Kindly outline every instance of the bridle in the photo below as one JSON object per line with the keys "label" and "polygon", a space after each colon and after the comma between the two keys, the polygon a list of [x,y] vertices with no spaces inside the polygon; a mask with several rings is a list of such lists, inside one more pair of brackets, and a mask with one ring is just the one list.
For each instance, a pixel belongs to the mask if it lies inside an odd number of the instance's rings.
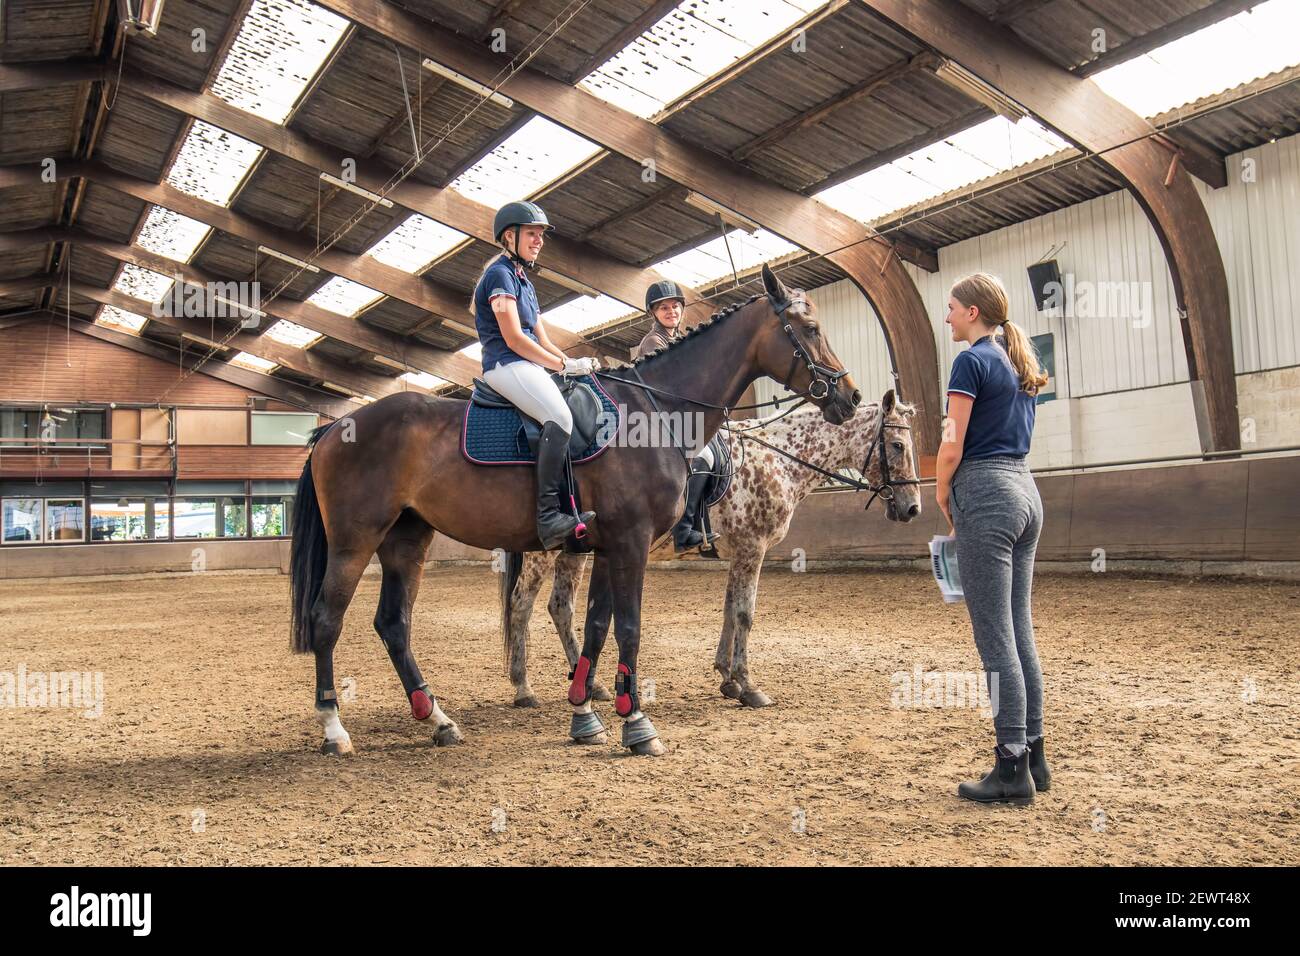
{"label": "bridle", "polygon": [[847,368],[838,372],[815,362],[807,349],[800,340],[791,323],[787,319],[785,314],[795,300],[788,299],[778,302],[769,299],[772,307],[777,315],[782,319],[784,331],[790,340],[793,347],[792,363],[783,385],[789,391],[795,391],[791,385],[796,368],[802,359],[810,375],[811,380],[807,395],[815,400],[827,397],[833,388],[838,387],[839,380],[848,374]]}
{"label": "bridle", "polygon": [[[816,465],[756,436],[743,433],[747,430],[729,428],[725,423],[723,428],[743,441],[752,441],[794,462],[831,480],[859,491],[871,491],[872,495],[864,507],[865,512],[878,496],[887,503],[894,500],[894,487],[905,485],[921,485],[920,479],[895,479],[890,474],[884,436],[884,428],[893,428],[911,431],[911,426],[904,423],[885,422],[885,413],[882,406],[876,434],[869,445],[860,473],[866,480],[860,481]],[[869,479],[870,463],[878,448],[880,454],[881,470],[881,482],[873,485]]]}
{"label": "bridle", "polygon": [[[895,495],[894,490],[896,486],[921,484],[920,479],[894,479],[890,473],[885,438],[885,428],[903,429],[911,432],[911,425],[899,422],[886,422],[885,411],[882,405],[876,436],[869,445],[860,473],[868,480],[867,488],[873,492],[864,509],[866,511],[878,496],[889,504],[893,502]],[[871,461],[878,449],[881,479],[879,485],[871,485],[868,478]]]}

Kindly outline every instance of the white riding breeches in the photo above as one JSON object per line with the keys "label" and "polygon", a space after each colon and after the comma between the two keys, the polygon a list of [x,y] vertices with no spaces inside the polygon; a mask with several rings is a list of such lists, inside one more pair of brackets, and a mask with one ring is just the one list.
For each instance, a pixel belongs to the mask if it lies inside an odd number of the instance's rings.
{"label": "white riding breeches", "polygon": [[518,361],[508,364],[499,364],[494,368],[484,372],[483,378],[490,387],[512,402],[526,415],[543,424],[553,421],[559,424],[566,433],[572,433],[573,425],[571,414],[562,394],[547,370],[529,361]]}
{"label": "white riding breeches", "polygon": [[715,467],[715,458],[713,450],[710,444],[706,444],[698,453],[692,454],[687,453],[689,458],[698,458],[711,472]]}

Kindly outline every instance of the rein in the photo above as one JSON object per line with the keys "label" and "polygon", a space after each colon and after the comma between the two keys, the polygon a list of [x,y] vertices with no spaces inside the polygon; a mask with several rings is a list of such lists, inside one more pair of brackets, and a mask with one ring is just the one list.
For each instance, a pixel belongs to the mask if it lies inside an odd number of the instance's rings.
{"label": "rein", "polygon": [[890,502],[895,496],[894,487],[904,485],[921,485],[920,479],[895,479],[890,476],[884,436],[886,428],[904,429],[910,432],[912,426],[902,423],[885,422],[883,409],[876,431],[859,472],[865,476],[869,473],[870,464],[876,451],[880,450],[881,482],[875,485],[830,471],[753,435],[743,434],[747,430],[732,429],[724,424],[724,428],[742,440],[753,441],[812,471],[857,491],[869,491],[873,494],[863,509],[868,510],[877,497]]}

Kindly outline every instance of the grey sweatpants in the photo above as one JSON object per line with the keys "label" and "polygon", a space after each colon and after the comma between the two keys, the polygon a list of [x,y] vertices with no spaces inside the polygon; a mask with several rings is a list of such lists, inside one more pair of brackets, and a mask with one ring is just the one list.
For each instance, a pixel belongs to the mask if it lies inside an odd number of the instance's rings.
{"label": "grey sweatpants", "polygon": [[1043,731],[1042,677],[1033,634],[1031,600],[1034,559],[1043,519],[1041,497],[1024,460],[1007,457],[962,461],[951,485],[950,504],[954,521],[959,572],[978,652],[990,684],[997,744],[1026,744],[1026,737],[1040,736]]}

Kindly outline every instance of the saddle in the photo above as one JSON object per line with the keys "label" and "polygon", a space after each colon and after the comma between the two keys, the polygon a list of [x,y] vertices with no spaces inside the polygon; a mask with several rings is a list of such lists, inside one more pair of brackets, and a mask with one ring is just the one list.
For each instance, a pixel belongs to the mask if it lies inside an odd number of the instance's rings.
{"label": "saddle", "polygon": [[730,444],[720,430],[710,441],[709,446],[713,451],[715,464],[702,499],[702,504],[707,521],[707,508],[716,504],[726,496],[730,490],[734,473]]}
{"label": "saddle", "polygon": [[[462,451],[465,458],[474,464],[529,464],[534,462],[543,427],[482,380],[475,377],[473,390],[466,412],[462,436]],[[572,416],[573,424],[569,445],[569,454],[573,464],[581,464],[599,455],[617,434],[618,409],[593,376],[569,379],[555,373],[552,378],[560,389]]]}

